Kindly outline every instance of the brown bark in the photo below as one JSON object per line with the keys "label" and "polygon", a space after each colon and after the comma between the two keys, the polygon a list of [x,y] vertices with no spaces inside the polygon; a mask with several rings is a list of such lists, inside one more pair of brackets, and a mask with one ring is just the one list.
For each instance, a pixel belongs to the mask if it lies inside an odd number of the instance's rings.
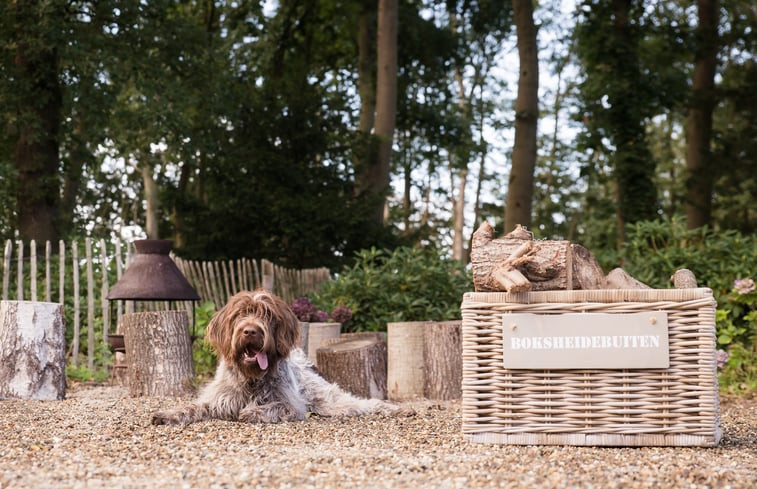
{"label": "brown bark", "polygon": [[461,331],[462,321],[429,322],[424,326],[424,348],[423,353],[425,374],[424,379],[424,397],[429,399],[442,400],[460,399],[462,395],[462,340]]}
{"label": "brown bark", "polygon": [[379,0],[378,7],[376,101],[376,108],[374,132],[367,162],[356,176],[356,189],[359,194],[371,199],[374,207],[373,220],[375,224],[383,225],[386,194],[389,189],[393,137],[396,121],[397,79],[397,42],[398,8],[397,0]]}
{"label": "brown bark", "polygon": [[607,274],[607,288],[612,289],[649,289],[650,287],[634,278],[624,270],[621,268],[616,268]]}
{"label": "brown bark", "polygon": [[143,182],[144,194],[146,203],[145,216],[146,222],[145,229],[148,239],[159,239],[159,221],[158,217],[159,207],[159,193],[157,185],[152,174],[153,169],[151,165],[143,163],[141,167],[141,173]]}
{"label": "brown bark", "polygon": [[62,304],[44,302],[0,301],[0,397],[41,400],[62,400],[65,396],[66,383],[65,364],[65,327]]}
{"label": "brown bark", "polygon": [[515,107],[515,135],[505,212],[505,231],[512,231],[518,224],[529,226],[531,221],[534,173],[536,153],[538,110],[538,65],[537,34],[533,19],[533,0],[516,0],[512,3],[517,34],[517,42],[520,65],[517,97]]}
{"label": "brown bark", "polygon": [[317,350],[318,370],[327,380],[360,397],[382,399],[386,399],[387,359],[387,345],[385,337],[379,333],[351,333],[329,341]]}
{"label": "brown bark", "polygon": [[125,314],[122,319],[122,323],[126,354],[129,392],[132,397],[147,396],[183,396],[193,392],[194,372],[191,343],[186,312],[174,311],[162,311]]}
{"label": "brown bark", "polygon": [[698,287],[695,275],[690,270],[686,269],[678,269],[670,278],[674,285],[674,288],[678,289],[689,288],[694,288]]}
{"label": "brown bark", "polygon": [[[605,281],[603,272],[596,260],[585,248],[567,241],[533,241],[530,233],[520,226],[502,238],[494,239],[492,226],[486,220],[473,235],[471,255],[475,291],[499,291],[596,289],[604,287]],[[502,279],[503,271],[516,271],[530,283],[530,288],[520,280],[515,280],[515,286]],[[518,279],[518,275],[511,272],[507,278]]]}
{"label": "brown bark", "polygon": [[699,22],[696,29],[697,46],[695,56],[695,63],[686,129],[687,141],[686,164],[689,175],[686,191],[686,206],[687,226],[691,229],[701,227],[710,223],[713,185],[710,145],[712,129],[712,115],[715,102],[714,80],[717,64],[718,36],[718,0],[697,0]]}
{"label": "brown bark", "polygon": [[[18,173],[16,196],[19,238],[23,240],[30,240],[58,242],[59,236],[57,221],[60,203],[60,180],[58,176],[59,158],[59,141],[62,95],[58,77],[59,57],[56,47],[34,48],[27,45],[30,34],[24,31],[29,27],[26,23],[34,23],[38,20],[27,3],[19,2],[16,14],[19,21],[14,67],[20,85],[26,89],[19,104],[21,113],[17,114],[19,121],[15,146],[15,162]],[[43,39],[34,39],[38,43],[45,43]]]}

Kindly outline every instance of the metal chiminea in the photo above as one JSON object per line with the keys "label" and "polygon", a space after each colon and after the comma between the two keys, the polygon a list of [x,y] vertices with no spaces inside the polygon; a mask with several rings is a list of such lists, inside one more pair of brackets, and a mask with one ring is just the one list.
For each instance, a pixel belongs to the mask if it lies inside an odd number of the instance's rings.
{"label": "metal chiminea", "polygon": [[[166,240],[145,239],[134,241],[136,252],[131,263],[107,296],[108,301],[124,300],[153,302],[158,301],[199,301],[200,297],[178,268],[169,254],[173,245],[172,241]],[[194,329],[194,309],[192,315],[192,329]]]}

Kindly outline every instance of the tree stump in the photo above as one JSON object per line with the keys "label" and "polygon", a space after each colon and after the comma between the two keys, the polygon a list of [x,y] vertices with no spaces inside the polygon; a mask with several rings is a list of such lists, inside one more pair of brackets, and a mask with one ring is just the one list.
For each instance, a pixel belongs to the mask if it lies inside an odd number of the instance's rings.
{"label": "tree stump", "polygon": [[343,335],[339,338],[328,340],[317,350],[318,369],[327,380],[360,397],[382,399],[386,399],[387,361],[387,344],[384,335],[380,333],[349,333]]}
{"label": "tree stump", "polygon": [[462,395],[462,338],[461,333],[462,321],[427,322],[424,329],[424,347],[423,351],[424,367],[424,397],[436,400],[445,400],[460,399]]}
{"label": "tree stump", "polygon": [[405,400],[424,397],[425,383],[423,350],[425,321],[417,321],[413,322],[401,322],[387,323],[387,395],[390,400]]}
{"label": "tree stump", "polygon": [[581,246],[567,241],[553,240],[534,241],[530,233],[520,226],[502,238],[494,239],[492,226],[486,221],[473,233],[471,256],[475,291],[505,291],[512,292],[527,291],[589,289],[603,288],[605,281],[604,273],[593,255]]}
{"label": "tree stump", "polygon": [[127,363],[127,379],[130,395],[134,397],[145,396],[167,397],[187,395],[193,393],[194,368],[187,313],[183,311],[159,311],[124,314],[122,321]]}
{"label": "tree stump", "polygon": [[326,341],[340,337],[341,324],[336,322],[309,322],[307,330],[308,330],[307,347],[305,350],[310,361],[313,365],[317,366],[317,351]]}
{"label": "tree stump", "polygon": [[66,385],[65,358],[65,326],[62,305],[57,303],[20,301],[0,301],[0,397],[4,397],[28,400],[64,400]]}

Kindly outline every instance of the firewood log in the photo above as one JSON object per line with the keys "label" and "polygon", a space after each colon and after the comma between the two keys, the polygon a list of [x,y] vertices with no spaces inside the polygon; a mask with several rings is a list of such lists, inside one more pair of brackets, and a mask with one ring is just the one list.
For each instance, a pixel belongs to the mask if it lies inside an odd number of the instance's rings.
{"label": "firewood log", "polygon": [[581,246],[562,240],[551,240],[535,241],[527,230],[520,226],[502,238],[494,239],[492,226],[485,220],[473,235],[471,255],[475,291],[505,291],[512,292],[528,290],[534,291],[551,290],[596,289],[605,287],[605,279],[603,271],[593,255]]}

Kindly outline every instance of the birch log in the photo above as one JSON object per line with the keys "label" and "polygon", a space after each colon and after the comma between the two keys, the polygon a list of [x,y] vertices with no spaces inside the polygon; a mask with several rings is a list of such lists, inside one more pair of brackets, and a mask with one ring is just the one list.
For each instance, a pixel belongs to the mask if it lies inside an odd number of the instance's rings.
{"label": "birch log", "polygon": [[167,397],[191,394],[193,390],[194,368],[188,322],[187,311],[159,311],[124,314],[122,322],[126,354],[129,394],[134,397],[144,396]]}
{"label": "birch log", "polygon": [[424,397],[425,380],[423,350],[425,321],[416,321],[412,322],[401,322],[387,323],[387,346],[388,350],[387,369],[387,395],[390,400],[406,400]]}
{"label": "birch log", "polygon": [[62,304],[47,302],[0,301],[0,398],[4,397],[28,400],[62,400],[65,396],[66,383],[65,364],[65,328]]}

